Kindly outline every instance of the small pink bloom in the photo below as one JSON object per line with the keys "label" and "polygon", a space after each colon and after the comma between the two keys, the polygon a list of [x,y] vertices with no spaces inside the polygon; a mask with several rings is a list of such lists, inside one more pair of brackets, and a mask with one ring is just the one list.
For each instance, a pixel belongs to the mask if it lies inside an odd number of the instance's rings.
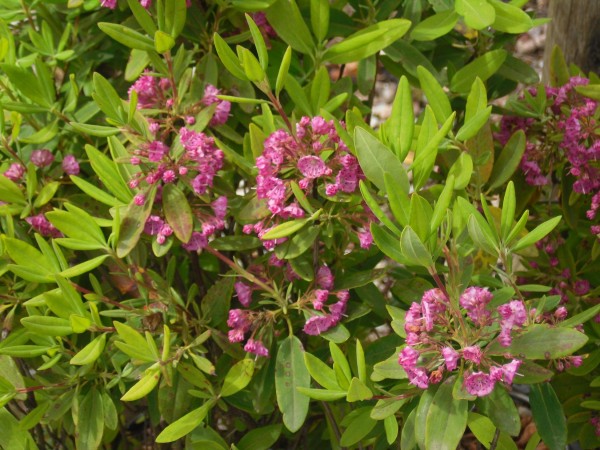
{"label": "small pink bloom", "polygon": [[244,307],[248,307],[252,300],[252,288],[248,285],[242,282],[235,282],[234,286],[238,299]]}
{"label": "small pink bloom", "polygon": [[483,356],[481,350],[478,346],[468,346],[470,347],[465,347],[463,350],[463,358],[476,364],[480,364],[482,356]]}
{"label": "small pink bloom", "polygon": [[360,247],[364,249],[369,249],[371,246],[373,242],[373,236],[372,236],[370,231],[365,231],[361,232],[357,233],[359,239]]}
{"label": "small pink bloom", "polygon": [[208,244],[208,240],[206,236],[201,233],[194,231],[190,239],[187,243],[182,244],[182,247],[186,250],[192,252],[196,252],[204,248]]}
{"label": "small pink bloom", "polygon": [[11,180],[15,182],[21,180],[25,172],[25,170],[24,166],[18,163],[12,163],[8,169],[4,172],[4,176]]}
{"label": "small pink bloom", "polygon": [[36,167],[43,168],[49,166],[54,160],[54,156],[49,150],[45,149],[34,150],[31,154],[30,160]]}
{"label": "small pink bloom", "polygon": [[312,299],[313,307],[317,310],[322,310],[324,304],[327,300],[329,296],[329,291],[327,290],[322,289],[318,289],[314,291],[314,296]]}
{"label": "small pink bloom", "polygon": [[481,397],[488,395],[493,391],[495,385],[495,381],[488,374],[481,372],[475,372],[465,377],[464,384],[466,391],[472,395],[476,396]]}
{"label": "small pink bloom", "polygon": [[140,193],[134,196],[134,204],[138,206],[140,206],[144,205],[145,201],[145,195]]}
{"label": "small pink bloom", "polygon": [[331,271],[327,266],[324,265],[319,268],[317,272],[317,276],[316,280],[317,284],[320,288],[329,290],[333,289],[334,283],[334,279],[333,275]]}
{"label": "small pink bloom", "polygon": [[246,352],[255,354],[259,356],[268,357],[269,353],[268,349],[264,346],[262,342],[257,340],[249,339],[244,347],[244,349]]}
{"label": "small pink bloom", "polygon": [[299,159],[297,165],[298,169],[302,174],[305,177],[309,179],[315,179],[321,177],[327,173],[328,169],[322,159],[316,156],[308,155],[310,156],[305,156]]}
{"label": "small pink bloom", "polygon": [[446,347],[442,349],[441,353],[444,358],[447,370],[451,371],[457,369],[458,361],[460,356],[458,352],[454,348],[450,347]]}
{"label": "small pink bloom", "polygon": [[318,335],[326,331],[332,327],[335,323],[332,317],[328,315],[323,316],[313,316],[307,320],[304,326],[304,333],[311,335]]}
{"label": "small pink bloom", "polygon": [[75,175],[79,174],[80,170],[79,163],[73,155],[69,154],[63,157],[62,166],[64,172],[68,175]]}

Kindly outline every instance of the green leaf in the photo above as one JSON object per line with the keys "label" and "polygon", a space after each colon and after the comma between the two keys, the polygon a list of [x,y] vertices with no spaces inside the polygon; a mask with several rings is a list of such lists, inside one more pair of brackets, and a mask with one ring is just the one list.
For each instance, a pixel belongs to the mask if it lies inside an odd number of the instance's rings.
{"label": "green leaf", "polygon": [[[334,370],[315,356],[306,352],[304,354],[304,359],[307,369],[312,377],[320,385],[330,391],[340,391],[341,389],[337,381]],[[347,395],[346,394],[345,390],[343,396]]]}
{"label": "green leaf", "polygon": [[376,53],[385,48],[399,39],[410,29],[411,22],[405,19],[392,19],[379,22],[351,35],[340,42],[333,45],[327,49],[323,55],[323,60],[329,61],[333,64],[344,64],[355,61],[358,61]]}
{"label": "green leaf", "polygon": [[316,400],[323,401],[333,401],[338,400],[347,396],[347,391],[339,390],[318,389],[312,388],[308,388],[298,387],[297,389],[299,393],[306,396]]}
{"label": "green leaf", "polygon": [[166,32],[175,39],[180,35],[185,25],[187,11],[186,0],[168,0],[163,4],[165,5],[164,12],[164,24],[165,26],[164,31]]}
{"label": "green leaf", "polygon": [[184,193],[174,184],[165,184],[163,188],[163,209],[165,214],[165,218],[173,230],[176,237],[182,242],[187,243],[191,237],[193,229],[193,217],[191,208]]}
{"label": "green leaf", "polygon": [[61,318],[49,316],[41,316],[34,315],[20,319],[21,324],[28,330],[36,334],[48,336],[66,336],[74,333],[69,321]]}
{"label": "green leaf", "polygon": [[506,353],[510,353],[514,355],[521,355],[525,358],[535,360],[535,359],[546,360],[560,358],[568,356],[581,348],[588,341],[588,337],[584,334],[574,329],[558,327],[550,327],[546,325],[535,324],[528,327],[527,330],[519,334],[514,337],[510,346],[506,347],[501,346],[497,340],[491,343],[487,348],[487,352],[492,355],[502,355]]}
{"label": "green leaf", "polygon": [[495,18],[493,26],[496,30],[508,33],[517,34],[528,32],[533,26],[533,22],[529,15],[520,8],[504,2],[496,0],[487,0],[495,10]]}
{"label": "green leaf", "polygon": [[600,311],[600,303],[587,309],[582,312],[563,321],[558,324],[560,326],[569,328],[586,322],[597,315]]}
{"label": "green leaf", "polygon": [[522,238],[510,249],[514,252],[516,252],[536,243],[547,235],[561,222],[562,216],[558,216],[548,220],[539,225],[534,229],[527,234]]}
{"label": "green leaf", "polygon": [[105,192],[93,184],[77,176],[71,175],[70,177],[71,181],[85,193],[94,199],[104,204],[112,207],[117,206],[123,204],[117,198]]}
{"label": "green leaf", "polygon": [[311,220],[308,218],[303,219],[294,219],[277,225],[265,233],[260,239],[265,240],[277,239],[289,236],[301,229]]}
{"label": "green leaf", "polygon": [[465,141],[475,136],[483,127],[487,123],[492,111],[492,106],[489,106],[485,109],[480,111],[476,114],[470,119],[466,121],[463,125],[458,131],[456,135],[456,139],[460,141]]}
{"label": "green leaf", "polygon": [[414,450],[417,446],[416,433],[415,426],[415,422],[417,414],[417,410],[416,408],[411,411],[403,425],[401,435],[400,448],[404,450]]}
{"label": "green leaf", "polygon": [[295,77],[288,74],[286,78],[285,85],[285,89],[288,94],[292,100],[296,108],[303,114],[312,115],[312,109],[309,101],[304,90]]}
{"label": "green leaf", "polygon": [[98,244],[98,249],[105,248],[107,244],[102,231],[95,221],[94,218],[85,211],[71,204],[64,204],[68,211],[60,210],[56,210],[46,213],[48,220],[67,237]]}
{"label": "green leaf", "polygon": [[432,109],[435,115],[437,122],[441,123],[445,122],[452,113],[452,109],[447,95],[437,80],[427,69],[422,66],[417,66],[417,75],[422,89],[427,99],[428,104]]}
{"label": "green leaf", "polygon": [[85,149],[93,169],[107,189],[117,198],[124,203],[129,203],[133,198],[133,194],[121,176],[116,166],[115,162],[91,145],[86,145]]}
{"label": "green leaf", "polygon": [[455,27],[459,17],[455,11],[449,10],[440,12],[429,17],[417,24],[413,29],[410,36],[413,39],[419,41],[432,41],[450,32]]}
{"label": "green leaf", "polygon": [[251,380],[254,372],[254,360],[247,358],[240,361],[233,366],[230,369],[225,377],[221,391],[221,396],[226,397],[234,394],[245,388]]}
{"label": "green leaf", "polygon": [[155,50],[154,44],[153,40],[137,32],[130,28],[117,24],[105,22],[102,22],[97,25],[101,30],[116,41],[130,48],[152,52]]}
{"label": "green leaf", "polygon": [[3,63],[5,64],[0,64],[0,68],[8,77],[12,85],[22,93],[26,97],[35,103],[46,108],[50,108],[54,102],[54,96],[46,90],[42,80],[35,75],[31,70],[19,67],[15,65]]}
{"label": "green leaf", "polygon": [[[275,249],[275,253],[279,259],[293,259],[303,254],[312,247],[317,237],[320,233],[320,227],[316,226],[312,226],[304,229],[297,233],[285,242],[279,245]],[[214,241],[210,244],[214,248]]]}
{"label": "green leaf", "polygon": [[498,256],[498,244],[488,224],[482,216],[478,213],[473,213],[469,218],[467,223],[469,234],[474,243],[489,254],[493,256]]}
{"label": "green leaf", "polygon": [[310,388],[310,375],[304,363],[304,352],[300,340],[295,336],[289,336],[281,342],[278,350],[276,359],[275,380],[277,403],[283,415],[283,422],[287,429],[292,432],[296,432],[303,424],[308,413],[308,409],[310,399],[297,391],[297,387]]}
{"label": "green leaf", "polygon": [[428,409],[425,426],[425,448],[443,450],[445,449],[452,450],[456,449],[465,431],[467,423],[468,407],[468,401],[464,400],[455,400],[452,395],[455,378],[451,377],[443,382],[438,389]]}
{"label": "green leaf", "polygon": [[87,449],[94,449],[100,446],[104,430],[104,416],[101,412],[103,408],[102,403],[102,397],[94,386],[83,398],[80,402],[77,417],[77,423],[76,443],[75,441],[76,448]]}
{"label": "green leaf", "polygon": [[523,130],[519,130],[513,134],[500,153],[499,158],[495,161],[489,181],[489,188],[490,190],[498,187],[504,184],[513,174],[519,165],[525,149],[526,143],[526,137]]}
{"label": "green leaf", "polygon": [[105,113],[107,117],[120,124],[126,123],[126,116],[121,99],[111,84],[103,76],[98,73],[93,73],[93,83],[94,91],[92,95],[99,108]]}
{"label": "green leaf", "polygon": [[238,79],[243,80],[247,80],[244,70],[237,56],[219,34],[214,33],[213,38],[214,45],[219,58],[227,70]]}
{"label": "green leaf", "polygon": [[[441,142],[451,129],[456,114],[454,111],[440,129],[432,133],[431,137],[423,141],[420,134],[418,145],[413,164],[413,174],[415,190],[418,190],[423,187],[430,176],[435,163],[439,148]],[[426,105],[426,116],[432,117],[433,113],[432,109]],[[434,125],[433,132],[435,128],[435,119],[431,117],[430,122]],[[424,128],[422,125],[420,133],[424,133]]]}
{"label": "green leaf", "polygon": [[552,450],[561,450],[565,448],[567,443],[567,426],[565,417],[561,403],[552,387],[549,383],[531,385],[529,397],[532,413],[538,432],[546,446]]}
{"label": "green leaf", "polygon": [[406,399],[387,398],[379,400],[373,408],[370,414],[370,417],[376,420],[383,420],[389,417],[394,417],[395,413],[406,403]]}
{"label": "green leaf", "polygon": [[329,0],[310,0],[310,10],[311,24],[314,36],[315,36],[318,42],[322,42],[326,38],[329,26],[330,9]]}
{"label": "green leaf", "polygon": [[[479,442],[483,444],[486,448],[490,447],[495,435],[496,428],[490,419],[482,415],[473,412],[469,412],[468,417],[468,426]],[[497,449],[518,450],[517,446],[509,435],[501,432],[499,436]]]}
{"label": "green leaf", "polygon": [[56,192],[60,186],[60,182],[54,181],[56,182],[51,182],[47,184],[41,189],[36,198],[34,202],[34,208],[38,208],[48,203],[54,196]]}
{"label": "green leaf", "polygon": [[[249,250],[260,247],[262,244],[260,239],[254,236],[237,235],[235,236],[224,236],[217,238],[210,242],[210,246],[216,250],[225,251],[242,251]],[[276,250],[282,246],[278,246]]]}
{"label": "green leaf", "polygon": [[477,58],[470,63],[458,70],[451,79],[450,86],[453,91],[459,93],[465,93],[470,90],[471,86],[477,77],[484,81],[491,77],[501,66],[505,60],[507,55],[507,51],[499,49],[490,51]]}
{"label": "green leaf", "polygon": [[60,272],[58,274],[65,278],[71,278],[89,272],[102,264],[110,255],[101,255],[83,262]]}
{"label": "green leaf", "polygon": [[[172,49],[175,45],[175,39],[169,34],[163,31],[157,30],[154,35],[154,45],[156,52],[162,54],[166,53]],[[171,2],[167,2],[168,5]]]}
{"label": "green leaf", "polygon": [[411,265],[422,266],[426,268],[432,267],[433,263],[431,255],[417,234],[410,226],[406,226],[403,231],[400,240],[400,244],[401,252],[404,257],[406,262]]}
{"label": "green leaf", "polygon": [[190,412],[169,425],[157,436],[156,441],[158,443],[166,443],[175,441],[185,436],[191,432],[202,423],[210,410],[214,404],[214,400],[209,400],[200,407]]}
{"label": "green leaf", "polygon": [[19,265],[32,269],[44,277],[50,276],[53,280],[54,267],[50,260],[37,249],[23,241],[16,239],[3,236],[3,243],[8,254],[13,261]]}
{"label": "green leaf", "polygon": [[265,72],[256,58],[253,53],[244,47],[238,46],[237,48],[242,64],[243,69],[246,76],[249,80],[255,83],[259,84],[264,82],[267,80]]}
{"label": "green leaf", "polygon": [[371,223],[370,230],[376,245],[385,255],[402,264],[408,263],[408,261],[401,249],[398,237],[393,235],[385,230],[384,228],[374,223]]}
{"label": "green leaf", "polygon": [[373,393],[362,381],[355,377],[353,377],[350,383],[347,394],[346,398],[348,402],[354,402],[368,400],[373,397]]}
{"label": "green leaf", "polygon": [[505,193],[502,206],[501,221],[501,236],[505,243],[507,239],[511,232],[515,214],[516,202],[516,198],[515,193],[514,184],[512,181],[508,183]]}
{"label": "green leaf", "polygon": [[279,97],[280,91],[284,88],[288,75],[290,65],[292,56],[292,47],[289,45],[282,59],[279,69],[276,81],[276,87],[275,92],[277,97]]}
{"label": "green leaf", "polygon": [[103,351],[106,343],[106,334],[101,334],[95,338],[76,354],[70,359],[70,364],[75,365],[85,365],[90,364],[94,362],[99,358]]}
{"label": "green leaf", "polygon": [[237,448],[240,450],[266,450],[272,447],[277,441],[281,433],[282,428],[280,424],[277,424],[253,429],[246,433],[237,444]]}
{"label": "green leaf", "polygon": [[521,430],[521,425],[519,413],[513,400],[503,386],[497,384],[490,395],[477,399],[478,410],[490,419],[495,426],[501,431],[513,436],[518,436]]}
{"label": "green leaf", "polygon": [[467,102],[465,112],[465,123],[472,119],[480,112],[484,110],[487,106],[487,92],[484,83],[478,78],[476,78],[471,87],[470,93],[467,98]]}
{"label": "green leaf", "polygon": [[278,0],[271,5],[265,12],[269,23],[275,30],[281,39],[295,50],[305,54],[313,54],[315,48],[313,40],[310,32],[297,5],[295,0]]}
{"label": "green leaf", "polygon": [[143,231],[146,221],[150,215],[152,208],[156,192],[156,188],[151,188],[146,194],[144,205],[140,206],[136,205],[134,201],[130,202],[121,217],[119,232],[116,251],[118,258],[123,258],[131,252],[139,240]]}
{"label": "green leaf", "polygon": [[4,176],[0,176],[0,201],[11,203],[15,203],[24,205],[28,203],[21,189],[12,181]]}
{"label": "green leaf", "polygon": [[399,430],[398,421],[394,416],[389,416],[384,419],[384,425],[386,436],[387,442],[391,445],[397,438]]}
{"label": "green leaf", "polygon": [[456,187],[454,175],[449,174],[443,189],[434,207],[433,214],[431,218],[429,230],[430,234],[436,234],[439,227],[449,211],[451,202],[452,202],[453,192]]}
{"label": "green leaf", "polygon": [[402,163],[410,151],[414,129],[414,116],[412,96],[407,78],[403,75],[400,79],[392,106],[392,110],[390,116],[383,126],[387,140]]}
{"label": "green leaf", "polygon": [[455,5],[456,12],[457,12],[463,16],[467,25],[477,30],[481,30],[491,25],[494,23],[495,17],[495,9],[485,0],[456,0]]}
{"label": "green leaf", "polygon": [[[402,227],[409,224],[410,216],[410,200],[407,194],[403,189],[397,178],[393,176],[388,172],[384,172],[384,179],[389,205],[394,217]],[[386,224],[390,229],[394,230],[395,229]],[[399,229],[397,234],[400,234]]]}
{"label": "green leaf", "polygon": [[367,383],[367,373],[365,357],[364,351],[361,342],[357,338],[356,343],[356,359],[358,378],[362,383]]}
{"label": "green leaf", "polygon": [[244,14],[249,27],[252,37],[253,42],[254,42],[262,69],[266,71],[268,67],[268,53],[266,45],[262,34],[260,30],[257,26],[254,21],[249,14]]}
{"label": "green leaf", "polygon": [[362,128],[356,128],[354,138],[357,156],[361,167],[366,177],[376,185],[381,191],[386,192],[386,188],[384,178],[384,173],[387,172],[398,180],[404,192],[408,194],[409,188],[409,184],[408,177],[402,163],[395,154],[367,131]]}
{"label": "green leaf", "polygon": [[454,190],[461,190],[467,187],[470,181],[473,174],[473,162],[472,158],[470,154],[466,152],[462,152],[453,164],[449,171],[448,178],[452,175],[455,177]]}
{"label": "green leaf", "polygon": [[[401,234],[401,230],[390,220],[386,214],[381,208],[375,199],[372,195],[367,186],[361,179],[359,182],[359,188],[362,195],[366,203],[369,208],[378,219],[388,228],[396,234],[399,235]],[[390,175],[384,172],[384,181],[385,179],[385,175]],[[403,194],[399,194],[398,197],[399,197]],[[372,225],[376,225],[373,222]]]}
{"label": "green leaf", "polygon": [[374,428],[377,423],[375,420],[370,417],[370,407],[366,407],[359,410],[354,411],[355,414],[351,421],[349,422],[340,439],[340,445],[346,447],[354,445],[363,439]]}
{"label": "green leaf", "polygon": [[136,20],[148,35],[154,35],[157,29],[152,17],[148,11],[142,6],[138,0],[127,0],[129,6]]}
{"label": "green leaf", "polygon": [[160,370],[158,367],[154,367],[145,371],[145,372],[141,379],[133,386],[121,397],[120,401],[133,401],[138,400],[148,395],[157,385],[160,379]]}

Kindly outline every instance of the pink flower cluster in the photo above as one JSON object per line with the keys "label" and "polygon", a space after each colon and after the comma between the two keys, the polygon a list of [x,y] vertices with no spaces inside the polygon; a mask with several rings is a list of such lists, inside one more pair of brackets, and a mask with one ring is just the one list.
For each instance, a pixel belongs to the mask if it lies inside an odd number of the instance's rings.
{"label": "pink flower cluster", "polygon": [[[154,141],[142,145],[134,151],[134,155],[130,160],[130,164],[139,166],[142,170],[136,174],[134,178],[128,182],[132,189],[139,187],[142,181],[150,185],[158,183],[172,183],[181,177],[189,178],[193,171],[197,175],[189,182],[197,195],[204,195],[209,188],[213,186],[213,181],[216,174],[222,167],[224,158],[223,152],[217,148],[213,138],[206,135],[189,130],[184,127],[179,130],[179,137],[185,151],[182,155],[176,158],[172,153],[170,147],[160,141]],[[141,197],[135,202],[142,205],[145,199]]]}
{"label": "pink flower cluster", "polygon": [[[500,133],[496,136],[503,145],[517,129],[525,131],[527,138],[526,149],[521,162],[521,168],[529,185],[541,186],[551,184],[553,172],[559,174],[565,162],[570,173],[575,179],[573,186],[574,192],[591,196],[590,207],[586,214],[589,220],[595,219],[600,209],[600,167],[597,163],[600,159],[600,124],[597,119],[598,102],[579,94],[574,88],[590,83],[588,79],[580,77],[573,77],[562,87],[544,87],[547,99],[546,116],[542,119],[507,116],[502,117]],[[600,225],[594,225],[591,232],[600,236]],[[530,93],[534,95],[538,92],[534,89]]]}
{"label": "pink flower cluster", "polygon": [[[469,287],[460,295],[459,304],[466,313],[466,318],[461,314],[460,320],[452,315],[452,308],[446,295],[439,289],[432,289],[425,292],[420,303],[413,302],[405,316],[406,346],[399,355],[399,363],[407,374],[409,381],[416,386],[423,389],[442,380],[444,371],[453,371],[459,368],[464,374],[464,389],[473,396],[484,396],[490,394],[498,381],[510,385],[521,363],[519,359],[513,359],[508,363],[501,365],[489,358],[478,344],[483,338],[493,337],[494,333],[490,327],[493,323],[492,311],[487,308],[493,296],[486,288]],[[527,318],[523,302],[516,300],[496,308],[500,318],[500,332],[498,339],[502,346],[510,345],[512,332],[524,325]],[[467,331],[468,342],[457,349],[455,336],[464,334]],[[471,326],[461,321],[469,319]]]}
{"label": "pink flower cluster", "polygon": [[25,221],[37,232],[41,235],[47,237],[58,238],[63,236],[61,232],[57,229],[56,229],[52,223],[50,223],[43,213],[41,213],[36,215],[25,218]]}
{"label": "pink flower cluster", "polygon": [[[231,328],[228,334],[229,341],[233,343],[238,342],[242,342],[245,338],[245,334],[249,332],[253,327],[252,312],[248,310],[238,309],[230,309],[227,324]],[[244,351],[260,356],[269,357],[269,352],[262,342],[251,337],[247,341],[244,347]]]}
{"label": "pink flower cluster", "polygon": [[[341,320],[345,312],[347,303],[350,296],[348,290],[339,290],[333,293],[334,283],[334,277],[328,266],[321,266],[317,273],[316,282],[318,288],[309,293],[307,297],[310,299],[313,309],[317,311],[323,311],[325,306],[329,309],[329,313],[324,313],[321,315],[314,315],[307,320],[304,326],[304,332],[310,335],[318,335],[337,325]],[[337,301],[329,305],[325,305],[331,297],[335,298]]]}
{"label": "pink flower cluster", "polygon": [[[356,192],[359,182],[364,176],[356,158],[352,155],[337,133],[334,123],[318,116],[313,118],[302,117],[296,128],[296,135],[292,136],[284,130],[279,130],[270,135],[265,141],[263,154],[256,159],[258,174],[256,181],[257,198],[266,200],[268,208],[272,214],[270,218],[252,225],[245,225],[244,233],[256,232],[260,238],[281,220],[305,217],[306,212],[294,198],[291,182],[296,181],[307,197],[312,197],[322,189],[326,198]],[[363,248],[368,248],[373,241],[368,230],[368,218],[363,214],[355,219],[355,227],[361,229],[360,243]],[[264,241],[266,249],[271,249],[284,240]]]}
{"label": "pink flower cluster", "polygon": [[128,92],[131,100],[132,91],[136,91],[137,95],[137,108],[139,109],[162,108],[169,105],[165,93],[170,87],[170,81],[166,78],[158,78],[147,74],[147,70],[144,75],[140,76],[136,82],[130,87]]}

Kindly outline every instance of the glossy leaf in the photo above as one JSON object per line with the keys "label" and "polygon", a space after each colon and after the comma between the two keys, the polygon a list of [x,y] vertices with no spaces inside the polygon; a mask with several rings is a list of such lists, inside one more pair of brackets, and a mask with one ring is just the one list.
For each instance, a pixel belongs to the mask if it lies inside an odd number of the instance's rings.
{"label": "glossy leaf", "polygon": [[200,407],[193,410],[169,425],[157,436],[156,441],[158,443],[167,443],[175,441],[188,434],[201,424],[214,404],[213,400],[206,402]]}
{"label": "glossy leaf", "polygon": [[459,17],[455,11],[449,10],[447,11],[443,11],[433,15],[418,23],[413,29],[410,36],[413,39],[419,41],[432,41],[450,32],[457,24]]}
{"label": "glossy leaf", "polygon": [[83,398],[79,404],[77,423],[76,444],[77,448],[98,448],[101,442],[104,430],[104,415],[98,412],[103,410],[102,401],[102,397],[96,388],[91,388],[87,394]]}
{"label": "glossy leaf", "polygon": [[94,362],[99,358],[103,351],[105,346],[106,340],[106,334],[101,334],[95,338],[76,354],[70,359],[70,364],[75,365],[85,365],[90,364]]}
{"label": "glossy leaf", "polygon": [[404,192],[408,193],[409,185],[407,174],[402,164],[395,154],[367,131],[361,128],[356,128],[354,138],[358,160],[367,178],[375,184],[381,191],[386,192],[386,188],[384,178],[384,173],[388,172],[392,177],[396,178],[402,187]]}
{"label": "glossy leaf", "polygon": [[516,252],[536,243],[547,235],[561,222],[562,216],[558,216],[548,220],[539,225],[534,229],[528,233],[522,238],[512,247],[512,251]]}
{"label": "glossy leaf", "polygon": [[489,4],[487,0],[456,0],[455,5],[456,11],[463,16],[467,25],[477,30],[483,29],[491,25],[495,20],[495,9]]}
{"label": "glossy leaf", "polygon": [[399,82],[392,106],[392,110],[390,116],[383,126],[385,130],[385,134],[390,145],[402,163],[409,152],[412,143],[412,139],[414,131],[414,116],[412,96],[407,78],[402,76]]}
{"label": "glossy leaf", "polygon": [[487,80],[500,68],[507,56],[507,51],[499,49],[490,51],[477,58],[457,71],[452,78],[450,84],[451,89],[455,92],[461,93],[465,93],[469,91],[473,82],[479,77],[483,81]]}
{"label": "glossy leaf", "polygon": [[130,48],[135,49],[149,51],[154,51],[154,44],[153,40],[137,32],[132,29],[119,24],[117,24],[106,22],[102,22],[97,24],[101,30],[116,41]]}
{"label": "glossy leaf", "polygon": [[314,43],[309,30],[297,5],[295,0],[277,0],[266,11],[266,15],[269,23],[275,30],[280,38],[295,50],[305,54],[312,54],[314,50]]}
{"label": "glossy leaf", "polygon": [[441,450],[445,449],[452,450],[456,449],[463,435],[467,425],[468,403],[466,400],[455,400],[452,395],[455,380],[453,377],[444,381],[438,389],[432,401],[427,414],[425,429],[425,448],[435,448]]}
{"label": "glossy leaf", "polygon": [[193,217],[191,208],[184,193],[174,184],[165,184],[163,188],[163,208],[166,220],[172,228],[175,235],[182,242],[187,243],[191,237],[193,229]]}
{"label": "glossy leaf", "polygon": [[493,189],[502,185],[513,175],[521,161],[521,159],[525,150],[526,140],[525,134],[521,129],[513,134],[502,150],[496,162],[495,161],[493,170],[489,180],[489,189]]}
{"label": "glossy leaf", "polygon": [[567,426],[565,417],[561,403],[552,387],[549,383],[531,385],[529,398],[533,417],[537,427],[537,430],[545,445],[552,450],[560,450],[564,449],[567,443]]}
{"label": "glossy leaf", "polygon": [[402,37],[409,30],[411,23],[405,19],[391,19],[379,22],[349,36],[342,41],[329,47],[323,55],[323,59],[335,64],[343,64],[360,60],[376,53],[383,49]]}
{"label": "glossy leaf", "polygon": [[[448,97],[437,80],[427,69],[422,66],[417,66],[417,75],[422,89],[427,99],[429,105],[432,109],[435,115],[437,122],[441,123],[445,122],[452,113],[452,109]],[[457,139],[461,139],[457,135]]]}
{"label": "glossy leaf", "polygon": [[292,432],[298,431],[303,424],[308,413],[308,408],[310,399],[306,396],[297,391],[297,387],[310,388],[310,375],[304,363],[304,352],[300,340],[294,336],[290,336],[282,341],[278,350],[276,360],[275,383],[277,403],[283,415],[283,422],[287,429]]}

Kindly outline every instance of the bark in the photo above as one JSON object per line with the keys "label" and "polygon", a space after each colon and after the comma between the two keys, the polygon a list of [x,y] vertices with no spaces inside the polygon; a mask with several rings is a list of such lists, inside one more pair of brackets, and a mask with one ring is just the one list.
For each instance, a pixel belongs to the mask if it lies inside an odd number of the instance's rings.
{"label": "bark", "polygon": [[544,78],[548,80],[548,69],[550,65],[550,54],[556,44],[563,50],[567,64],[574,64],[581,68],[586,73],[592,71],[600,74],[600,0],[550,0],[548,15],[553,20],[549,23],[544,58]]}

